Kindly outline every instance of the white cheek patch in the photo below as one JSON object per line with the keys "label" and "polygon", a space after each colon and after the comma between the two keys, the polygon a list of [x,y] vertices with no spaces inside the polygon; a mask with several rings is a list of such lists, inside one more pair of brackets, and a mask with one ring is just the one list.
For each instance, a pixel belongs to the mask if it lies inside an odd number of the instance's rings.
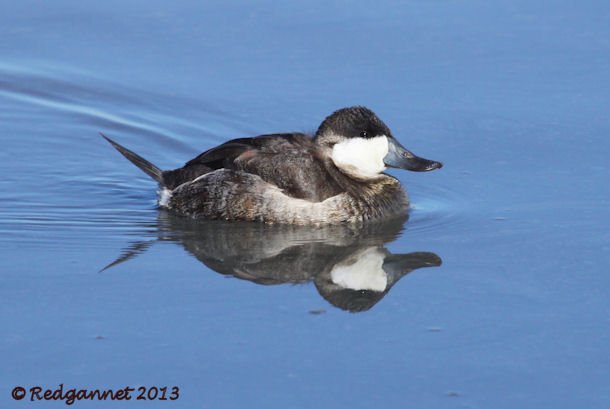
{"label": "white cheek patch", "polygon": [[388,282],[388,277],[382,266],[386,255],[380,251],[377,247],[372,247],[359,254],[357,260],[352,263],[341,263],[333,267],[330,273],[332,282],[341,287],[356,290],[369,290],[381,292],[386,290]]}
{"label": "white cheek patch", "polygon": [[331,157],[335,165],[344,172],[355,177],[363,179],[369,179],[375,177],[386,169],[383,159],[387,155],[389,147],[388,141],[386,136],[383,135],[367,139],[358,137],[335,144],[333,148]]}

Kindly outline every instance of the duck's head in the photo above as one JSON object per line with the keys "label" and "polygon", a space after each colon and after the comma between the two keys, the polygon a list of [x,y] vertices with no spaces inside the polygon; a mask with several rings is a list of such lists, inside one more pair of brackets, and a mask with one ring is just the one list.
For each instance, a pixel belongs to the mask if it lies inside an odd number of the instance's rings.
{"label": "duck's head", "polygon": [[376,178],[389,167],[404,169],[412,171],[429,171],[443,167],[440,162],[425,159],[417,156],[402,146],[393,136],[389,128],[368,108],[357,106],[337,110],[323,121],[316,133],[315,140],[320,147],[327,149],[334,164],[343,172],[354,178],[364,180]]}

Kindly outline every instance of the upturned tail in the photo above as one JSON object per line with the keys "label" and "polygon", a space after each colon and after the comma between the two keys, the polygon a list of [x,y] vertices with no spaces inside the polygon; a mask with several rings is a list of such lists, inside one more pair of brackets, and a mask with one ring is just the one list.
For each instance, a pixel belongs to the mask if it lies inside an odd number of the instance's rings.
{"label": "upturned tail", "polygon": [[126,158],[135,165],[160,184],[164,186],[163,177],[163,171],[159,168],[139,155],[128,149],[119,144],[100,132],[100,135],[105,139]]}

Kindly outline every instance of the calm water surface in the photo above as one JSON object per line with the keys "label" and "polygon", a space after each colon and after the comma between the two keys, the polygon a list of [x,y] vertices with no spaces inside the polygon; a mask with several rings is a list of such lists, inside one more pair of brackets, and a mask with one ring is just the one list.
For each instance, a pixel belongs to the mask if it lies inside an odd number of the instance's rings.
{"label": "calm water surface", "polygon": [[[14,386],[109,388],[145,385],[180,386],[180,400],[158,405],[189,408],[371,408],[610,408],[610,204],[610,15],[606,2],[440,1],[280,4],[273,2],[82,2],[64,1],[0,1],[0,308],[0,407],[24,407],[9,396]],[[314,131],[323,118],[337,108],[362,103],[376,111],[403,144],[418,154],[444,162],[444,169],[426,174],[393,172],[408,188],[414,205],[408,219],[363,229],[343,227],[315,229],[190,222],[157,210],[154,183],[114,151],[97,133],[101,130],[163,168],[173,168],[223,140],[277,131]],[[333,284],[330,275],[372,254],[384,263],[379,291],[350,292]],[[144,401],[123,403],[76,402],[79,407],[148,407]],[[46,407],[66,407],[62,402],[38,402]]]}

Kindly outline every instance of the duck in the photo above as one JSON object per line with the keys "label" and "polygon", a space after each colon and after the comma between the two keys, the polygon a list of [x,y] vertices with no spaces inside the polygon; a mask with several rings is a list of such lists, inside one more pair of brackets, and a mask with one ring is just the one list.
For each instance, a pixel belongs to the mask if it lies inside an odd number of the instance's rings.
{"label": "duck", "polygon": [[274,224],[311,225],[317,226],[367,222],[386,219],[405,214],[409,207],[409,197],[399,180],[384,172],[389,168],[423,172],[441,168],[442,163],[417,156],[402,146],[382,120],[371,110],[362,105],[338,109],[323,120],[314,135],[299,132],[266,134],[253,137],[233,139],[205,151],[177,169],[164,171],[139,155],[100,133],[115,149],[159,184],[158,206],[177,214],[194,218],[234,221],[250,221]]}

